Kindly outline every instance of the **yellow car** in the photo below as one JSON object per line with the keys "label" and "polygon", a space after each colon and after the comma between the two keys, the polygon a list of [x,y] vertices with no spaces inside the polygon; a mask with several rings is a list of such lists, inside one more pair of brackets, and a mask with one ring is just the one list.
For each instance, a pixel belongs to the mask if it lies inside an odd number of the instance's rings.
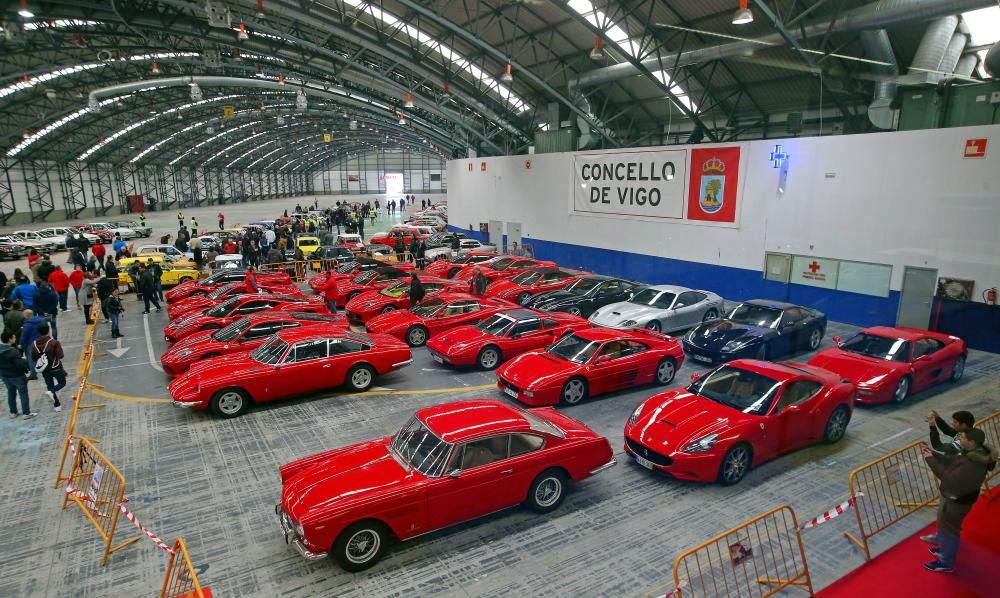
{"label": "yellow car", "polygon": [[[160,264],[163,271],[161,278],[161,283],[163,287],[168,287],[177,285],[192,280],[197,280],[200,276],[200,272],[192,268],[182,268],[168,263],[164,264]],[[136,284],[126,269],[122,268],[119,272],[118,281],[119,287],[126,286],[133,292],[136,288]]]}
{"label": "yellow car", "polygon": [[314,236],[299,236],[296,241],[296,245],[302,252],[305,257],[309,257],[320,248],[320,239]]}

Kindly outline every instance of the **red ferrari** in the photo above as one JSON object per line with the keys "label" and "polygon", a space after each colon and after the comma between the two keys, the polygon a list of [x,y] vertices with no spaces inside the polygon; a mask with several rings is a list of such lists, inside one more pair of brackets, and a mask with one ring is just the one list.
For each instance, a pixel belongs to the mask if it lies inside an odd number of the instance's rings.
{"label": "red ferrari", "polygon": [[338,282],[338,306],[345,306],[348,302],[364,292],[373,290],[378,291],[401,279],[409,280],[411,272],[408,272],[394,268],[381,268],[362,272],[350,280]]}
{"label": "red ferrari", "polygon": [[433,262],[424,268],[425,272],[432,275],[447,278],[452,278],[466,265],[483,263],[498,257],[497,254],[491,252],[471,251],[472,252],[462,253],[451,259],[440,259]]}
{"label": "red ferrari", "polygon": [[432,358],[439,363],[455,366],[476,366],[482,370],[492,370],[502,362],[526,352],[544,349],[569,331],[589,329],[591,325],[586,319],[560,312],[547,313],[522,308],[502,311],[483,320],[474,326],[467,325],[454,328],[436,336],[426,342]]}
{"label": "red ferrari", "polygon": [[399,310],[373,317],[366,324],[366,330],[388,334],[406,341],[412,347],[425,345],[428,338],[457,326],[476,323],[492,315],[498,311],[509,309],[516,306],[503,300],[475,297],[464,293],[442,292],[422,301],[408,310]]}
{"label": "red ferrari", "polygon": [[[216,288],[211,293],[195,295],[170,303],[167,312],[170,320],[178,319],[188,313],[197,310],[203,310],[218,304],[235,295],[249,293],[244,282],[240,281],[226,284]],[[302,295],[301,291],[292,283],[258,283],[258,287],[265,293],[278,293],[295,296]]]}
{"label": "red ferrari", "polygon": [[[223,269],[201,280],[183,282],[164,294],[168,302],[179,301],[194,295],[204,295],[221,286],[228,283],[243,282],[247,271],[240,269]],[[286,272],[256,272],[258,284],[292,284],[290,277]]]}
{"label": "red ferrari", "polygon": [[199,331],[220,329],[247,315],[273,310],[318,313],[329,313],[329,309],[321,297],[313,296],[309,297],[272,294],[247,294],[233,297],[217,305],[170,322],[164,329],[164,337],[167,342],[176,342],[189,335]]}
{"label": "red ferrari", "polygon": [[693,384],[686,388],[678,388],[652,396],[639,404],[624,426],[625,449],[642,467],[667,473],[679,479],[706,482],[717,481],[725,486],[738,483],[751,467],[796,449],[819,442],[835,443],[843,437],[853,411],[854,385],[831,372],[807,365],[787,362],[777,363],[740,359],[719,367],[700,377],[692,375]]}
{"label": "red ferrari", "polygon": [[342,315],[331,314],[271,311],[242,317],[222,329],[201,331],[190,335],[168,348],[161,357],[161,364],[165,373],[171,376],[175,376],[185,372],[194,362],[233,353],[250,351],[261,345],[271,336],[282,329],[321,324],[338,323],[345,327],[349,326]]}
{"label": "red ferrari", "polygon": [[580,277],[590,273],[585,272],[571,273],[556,268],[544,267],[539,267],[523,271],[512,278],[498,281],[489,285],[486,291],[485,295],[489,297],[497,297],[524,305],[532,297],[537,294],[561,289]]}
{"label": "red ferrari", "polygon": [[628,330],[588,328],[567,334],[543,351],[525,353],[497,369],[498,387],[501,391],[522,402],[534,405],[577,404],[589,397],[638,385],[653,383],[664,385],[670,383],[684,360],[683,350],[675,338],[643,328]]}
{"label": "red ferrari", "polygon": [[396,339],[383,335],[364,335],[353,332],[336,323],[287,329],[277,333],[251,353],[238,353],[222,356],[195,364],[185,373],[173,380],[168,388],[175,406],[200,410],[208,408],[216,415],[228,418],[242,414],[252,405],[321,391],[344,385],[354,392],[364,392],[374,384],[376,377],[412,363],[410,348]]}
{"label": "red ferrari", "polygon": [[[392,268],[409,272],[415,269],[413,263],[409,262],[396,263],[388,265],[380,261],[365,257],[358,257],[355,261],[343,263],[337,266],[333,271],[338,281],[349,281],[364,272],[377,269]],[[325,284],[329,275],[329,271],[322,271],[308,279],[308,284],[313,291],[318,292]]]}
{"label": "red ferrari", "polygon": [[[377,291],[367,291],[357,295],[347,303],[345,308],[348,318],[352,324],[362,325],[376,315],[410,307],[411,303],[409,290],[411,283],[411,278],[402,278]],[[438,278],[424,274],[418,274],[418,278],[421,282],[427,296],[446,290],[462,292],[467,286],[464,282]]]}
{"label": "red ferrari", "polygon": [[963,340],[954,336],[912,328],[874,327],[863,330],[843,343],[839,337],[834,337],[837,347],[824,350],[813,357],[808,364],[831,371],[854,382],[857,386],[856,402],[863,404],[875,404],[893,401],[901,404],[909,395],[945,381],[958,382],[963,375],[968,351]]}
{"label": "red ferrari", "polygon": [[466,265],[451,278],[468,281],[473,277],[477,267],[482,274],[489,280],[491,284],[499,280],[509,279],[526,270],[543,266],[554,268],[558,266],[553,262],[541,261],[530,258],[525,258],[506,256],[500,256],[479,265]]}
{"label": "red ferrari", "polygon": [[281,501],[275,508],[285,539],[307,560],[318,560],[330,555],[346,570],[359,571],[377,564],[391,541],[407,539],[521,504],[541,514],[557,509],[573,484],[616,465],[609,442],[581,423],[551,409],[526,410],[491,400],[473,400],[436,405],[419,410],[395,435],[327,451],[286,464],[279,469],[282,482]]}

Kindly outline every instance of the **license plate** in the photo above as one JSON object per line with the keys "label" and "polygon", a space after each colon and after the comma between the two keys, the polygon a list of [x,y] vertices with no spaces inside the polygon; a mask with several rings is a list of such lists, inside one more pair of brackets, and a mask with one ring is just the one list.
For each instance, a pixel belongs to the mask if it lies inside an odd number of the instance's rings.
{"label": "license plate", "polygon": [[692,353],[691,356],[693,359],[698,361],[710,363],[712,362],[712,358],[705,356],[697,354]]}
{"label": "license plate", "polygon": [[515,398],[517,398],[518,394],[516,391],[508,387],[504,387],[503,390],[505,393]]}
{"label": "license plate", "polygon": [[635,456],[637,463],[646,468],[650,470],[654,470],[654,464],[651,462],[639,456]]}
{"label": "license plate", "polygon": [[438,355],[432,354],[432,359],[438,363],[444,363],[444,361],[442,357]]}

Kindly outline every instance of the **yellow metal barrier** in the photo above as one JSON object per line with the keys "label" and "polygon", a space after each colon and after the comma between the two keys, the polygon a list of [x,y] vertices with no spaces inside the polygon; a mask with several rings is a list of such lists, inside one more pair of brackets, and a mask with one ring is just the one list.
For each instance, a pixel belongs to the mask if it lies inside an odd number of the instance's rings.
{"label": "yellow metal barrier", "polygon": [[175,598],[179,597],[192,598],[210,598],[211,594],[207,588],[203,590],[198,580],[183,538],[177,538],[173,546],[173,553],[170,558],[167,571],[161,593],[161,598]]}
{"label": "yellow metal barrier", "polygon": [[760,597],[771,596],[790,586],[802,588],[813,596],[813,588],[795,513],[790,505],[783,505],[747,521],[679,555],[674,564],[674,590],[670,595],[688,597]]}
{"label": "yellow metal barrier", "polygon": [[125,495],[126,483],[124,476],[120,472],[87,438],[72,436],[67,441],[77,440],[75,455],[66,490],[63,509],[71,502],[76,503],[98,532],[105,544],[105,550],[102,565],[106,565],[111,554],[138,541],[139,537],[128,540],[118,545],[113,545],[114,536],[121,511],[120,506]]}
{"label": "yellow metal barrier", "polygon": [[[975,427],[983,430],[986,435],[986,443],[996,451],[1000,451],[1000,411],[975,422]],[[1000,474],[1000,462],[999,462],[989,474],[984,482],[984,488],[988,495],[991,490],[990,482]]]}
{"label": "yellow metal barrier", "polygon": [[[75,434],[75,427],[80,410],[101,407],[105,404],[84,405],[85,392],[88,387],[92,386],[88,381],[89,374],[95,352],[93,337],[95,333],[100,309],[99,303],[95,302],[92,306],[92,319],[93,323],[87,326],[80,356],[77,363],[76,373],[79,380],[78,386],[72,401],[73,406],[67,427],[66,435],[55,482],[55,488],[59,488],[69,478],[63,474],[70,447],[70,443]],[[93,438],[86,439],[94,444],[100,440]]]}
{"label": "yellow metal barrier", "polygon": [[846,536],[865,551],[866,561],[871,559],[869,543],[870,538],[906,517],[923,508],[936,506],[939,493],[937,481],[921,454],[921,447],[924,443],[918,440],[879,459],[853,470],[849,477],[850,495],[855,496],[860,492],[865,495],[856,502],[855,508],[860,538],[849,532],[845,532]]}

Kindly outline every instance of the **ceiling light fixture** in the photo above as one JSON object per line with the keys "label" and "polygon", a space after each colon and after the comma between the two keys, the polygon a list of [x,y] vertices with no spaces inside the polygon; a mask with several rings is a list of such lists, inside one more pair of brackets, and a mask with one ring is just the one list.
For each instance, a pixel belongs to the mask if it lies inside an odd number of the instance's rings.
{"label": "ceiling light fixture", "polygon": [[595,44],[589,55],[592,60],[602,60],[605,56],[603,50],[603,37],[599,37],[595,39]]}
{"label": "ceiling light fixture", "polygon": [[153,75],[158,74],[160,70],[157,62],[153,62],[151,67],[151,71]]}
{"label": "ceiling light fixture", "polygon": [[752,23],[754,19],[753,15],[748,6],[748,0],[740,0],[739,9],[734,14],[732,21],[733,25],[742,25]]}
{"label": "ceiling light fixture", "polygon": [[513,79],[512,74],[512,65],[508,62],[505,67],[504,73],[500,76],[500,80],[506,83],[510,83]]}
{"label": "ceiling light fixture", "polygon": [[263,0],[257,0],[257,8],[256,17],[259,18],[264,18],[265,16],[263,5]]}
{"label": "ceiling light fixture", "polygon": [[279,74],[278,79],[278,81],[280,85],[284,85],[285,77],[283,74]]}
{"label": "ceiling light fixture", "polygon": [[18,15],[24,18],[34,18],[34,13],[28,8],[28,4],[27,0],[20,0],[20,8],[18,11]]}
{"label": "ceiling light fixture", "polygon": [[409,93],[408,92],[405,96],[405,100],[404,107],[407,108],[414,108],[413,95]]}
{"label": "ceiling light fixture", "polygon": [[189,83],[190,89],[190,97],[192,101],[200,101],[203,97],[203,95],[199,85],[193,81]]}
{"label": "ceiling light fixture", "polygon": [[239,29],[237,36],[239,41],[246,41],[250,38],[246,31],[244,23],[240,22]]}

